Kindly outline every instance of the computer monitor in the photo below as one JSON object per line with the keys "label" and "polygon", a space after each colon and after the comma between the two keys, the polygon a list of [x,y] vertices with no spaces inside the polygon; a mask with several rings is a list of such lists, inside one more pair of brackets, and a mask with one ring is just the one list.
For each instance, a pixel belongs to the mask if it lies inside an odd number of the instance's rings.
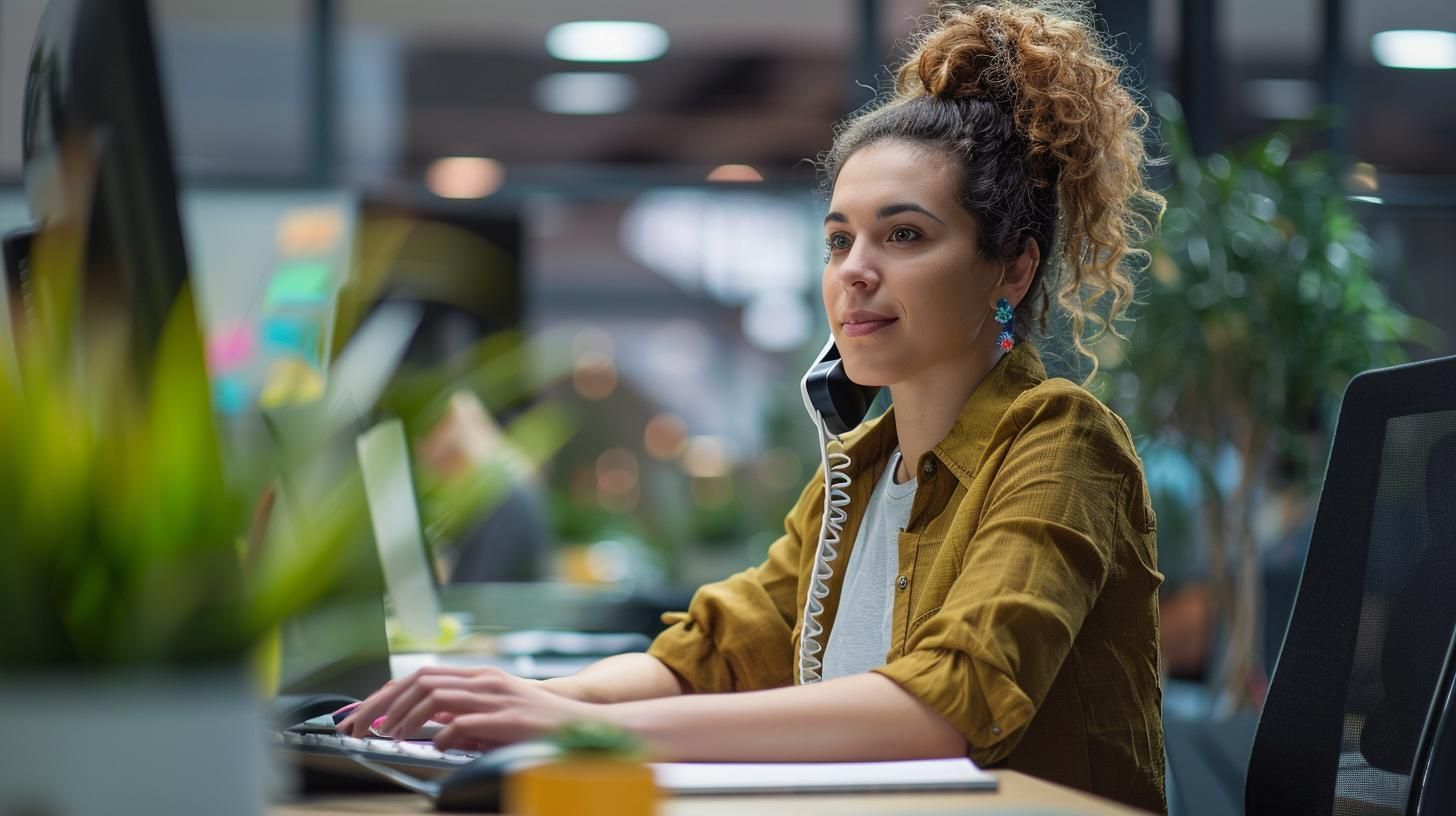
{"label": "computer monitor", "polygon": [[[38,27],[30,58],[25,91],[22,140],[23,174],[29,208],[36,229],[61,228],[83,241],[82,325],[104,312],[124,319],[130,332],[132,356],[141,372],[150,371],[153,354],[167,317],[188,275],[177,202],[177,189],[146,0],[51,0]],[[27,259],[7,252],[7,278],[24,288]],[[30,242],[18,238],[9,243],[28,252]]]}

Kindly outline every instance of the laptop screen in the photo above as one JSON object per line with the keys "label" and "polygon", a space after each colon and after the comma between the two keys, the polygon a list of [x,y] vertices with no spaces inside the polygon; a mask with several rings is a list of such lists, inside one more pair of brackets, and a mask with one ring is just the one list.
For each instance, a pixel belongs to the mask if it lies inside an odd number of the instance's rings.
{"label": "laptop screen", "polygon": [[375,541],[393,613],[401,634],[406,640],[424,642],[437,640],[440,632],[441,609],[430,564],[411,476],[409,452],[402,422],[396,418],[380,423],[357,438],[357,448]]}

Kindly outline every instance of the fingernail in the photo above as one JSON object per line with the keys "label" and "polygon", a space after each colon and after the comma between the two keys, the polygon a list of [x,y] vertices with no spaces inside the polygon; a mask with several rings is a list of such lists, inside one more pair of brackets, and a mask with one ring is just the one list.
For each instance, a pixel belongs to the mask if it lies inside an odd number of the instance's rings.
{"label": "fingernail", "polygon": [[383,733],[381,727],[387,720],[387,716],[380,716],[371,723],[370,730],[381,733]]}
{"label": "fingernail", "polygon": [[354,702],[343,706],[333,712],[334,716],[350,711],[358,707],[361,704],[358,702]]}

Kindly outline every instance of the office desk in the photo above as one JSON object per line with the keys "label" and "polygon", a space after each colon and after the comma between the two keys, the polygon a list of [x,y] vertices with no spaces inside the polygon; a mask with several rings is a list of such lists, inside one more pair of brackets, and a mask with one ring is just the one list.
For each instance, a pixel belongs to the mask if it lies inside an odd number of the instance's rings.
{"label": "office desk", "polygon": [[[1017,813],[1031,815],[1054,812],[1060,816],[1110,816],[1142,812],[1013,771],[992,771],[1000,783],[996,792],[868,794],[848,795],[741,796],[735,797],[705,796],[666,798],[659,809],[659,816],[737,816],[750,811],[756,816],[802,816],[806,814],[851,814],[859,816],[898,816],[902,814]],[[269,816],[359,816],[363,814],[411,814],[432,812],[425,797],[413,794],[376,794],[313,798],[307,801],[277,805],[269,810]]]}

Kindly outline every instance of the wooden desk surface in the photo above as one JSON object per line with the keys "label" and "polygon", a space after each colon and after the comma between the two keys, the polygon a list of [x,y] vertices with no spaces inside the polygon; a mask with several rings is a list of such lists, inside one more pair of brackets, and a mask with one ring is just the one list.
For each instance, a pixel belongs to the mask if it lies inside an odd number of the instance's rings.
{"label": "wooden desk surface", "polygon": [[[658,816],[740,816],[747,806],[755,816],[801,816],[806,813],[857,814],[864,816],[977,813],[984,812],[1035,814],[1057,814],[1061,816],[1117,816],[1142,812],[1080,792],[1011,771],[993,771],[999,782],[998,791],[986,792],[763,796],[744,797],[706,796],[664,798]],[[277,805],[269,809],[269,816],[358,816],[362,814],[407,814],[432,812],[425,797],[413,794],[375,794],[312,798],[306,801]]]}

